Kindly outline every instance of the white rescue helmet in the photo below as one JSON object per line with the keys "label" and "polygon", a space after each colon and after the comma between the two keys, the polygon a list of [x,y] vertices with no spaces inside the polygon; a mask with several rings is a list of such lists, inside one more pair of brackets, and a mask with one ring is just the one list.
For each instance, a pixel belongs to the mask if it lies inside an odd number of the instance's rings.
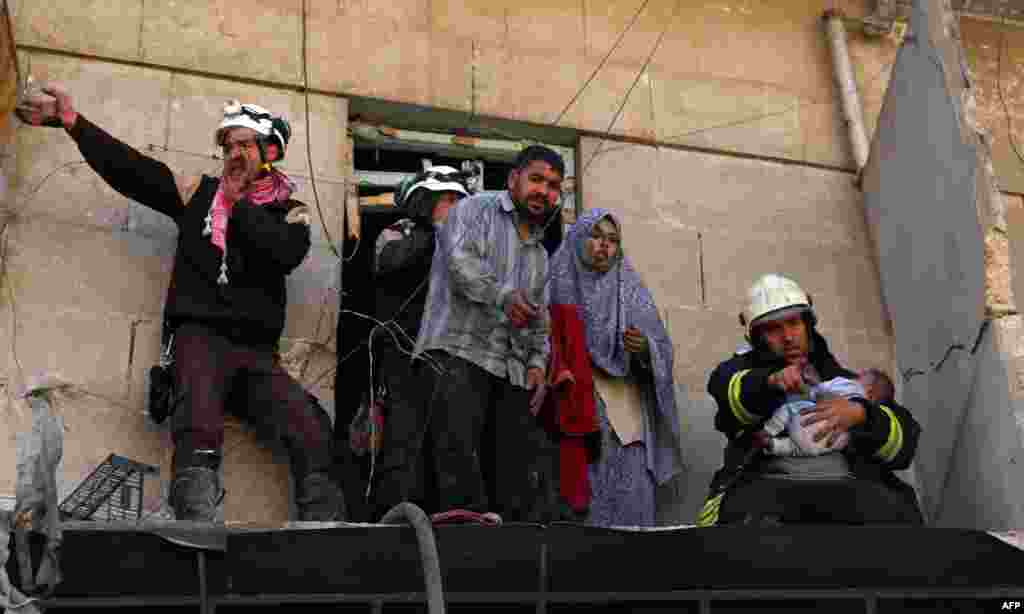
{"label": "white rescue helmet", "polygon": [[760,278],[749,288],[746,307],[739,317],[741,325],[745,326],[747,339],[751,340],[751,332],[756,324],[789,316],[795,313],[813,313],[811,297],[794,281],[777,274],[766,274]]}
{"label": "white rescue helmet", "polygon": [[424,189],[434,192],[454,191],[464,196],[470,195],[465,185],[466,177],[464,173],[450,166],[434,166],[417,175],[410,181],[405,182],[399,188],[396,201],[400,205],[405,203],[413,193],[420,189]]}
{"label": "white rescue helmet", "polygon": [[274,135],[273,115],[266,109],[257,105],[240,103],[236,100],[231,100],[223,107],[223,118],[214,135],[214,144],[219,147],[223,144],[223,140],[227,131],[232,128],[242,127],[252,129],[261,137],[266,139]]}

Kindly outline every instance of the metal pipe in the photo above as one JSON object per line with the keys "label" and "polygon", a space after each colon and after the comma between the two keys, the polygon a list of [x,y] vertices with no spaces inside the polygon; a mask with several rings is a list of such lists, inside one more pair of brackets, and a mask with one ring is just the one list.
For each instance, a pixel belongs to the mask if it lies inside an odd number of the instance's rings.
{"label": "metal pipe", "polygon": [[428,614],[444,614],[445,608],[442,577],[440,569],[438,552],[432,524],[429,518],[421,508],[409,502],[403,502],[390,509],[380,520],[380,524],[390,524],[403,519],[415,529],[419,546],[428,601]]}
{"label": "metal pipe", "polygon": [[205,552],[200,548],[197,552],[198,574],[199,584],[200,614],[210,614],[208,596],[206,566]]}
{"label": "metal pipe", "polygon": [[863,122],[863,114],[853,70],[849,55],[842,13],[836,10],[828,10],[823,17],[832,52],[834,76],[840,92],[843,109],[855,162],[859,172],[865,165],[869,155],[869,144]]}

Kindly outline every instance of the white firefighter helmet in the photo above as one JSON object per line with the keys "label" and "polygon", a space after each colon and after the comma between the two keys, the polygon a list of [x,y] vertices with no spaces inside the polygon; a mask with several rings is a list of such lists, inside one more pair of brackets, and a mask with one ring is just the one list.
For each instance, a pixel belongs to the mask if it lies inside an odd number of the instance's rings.
{"label": "white firefighter helmet", "polygon": [[223,107],[223,118],[214,135],[214,144],[218,147],[222,145],[225,134],[228,129],[239,127],[249,128],[265,139],[270,137],[274,134],[273,115],[267,110],[262,107],[251,104],[243,104],[236,100],[231,100]]}
{"label": "white firefighter helmet", "polygon": [[402,205],[415,192],[420,189],[424,189],[435,192],[453,191],[465,196],[469,195],[466,185],[466,177],[464,173],[450,166],[434,166],[418,174],[399,187],[396,200],[396,204]]}
{"label": "white firefighter helmet", "polygon": [[740,322],[746,329],[748,339],[753,328],[756,324],[766,321],[789,316],[794,313],[812,312],[812,302],[810,296],[794,281],[777,274],[766,274],[759,279],[749,288],[747,305],[740,317]]}

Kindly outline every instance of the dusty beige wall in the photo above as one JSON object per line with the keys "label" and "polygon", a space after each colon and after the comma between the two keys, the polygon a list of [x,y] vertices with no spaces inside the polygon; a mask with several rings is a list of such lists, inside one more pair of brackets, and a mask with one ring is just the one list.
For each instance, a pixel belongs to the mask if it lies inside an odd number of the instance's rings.
{"label": "dusty beige wall", "polygon": [[[637,75],[641,75],[610,132],[633,137],[732,150],[847,167],[852,164],[832,75],[830,55],[819,21],[825,5],[798,0],[734,0],[712,3],[671,0],[650,0],[619,46],[572,105],[568,106],[645,2],[641,0],[561,0],[527,3],[510,0],[308,0],[308,49],[310,86],[321,91],[381,98],[545,124],[550,122],[600,133],[606,132]],[[302,83],[302,0],[179,0],[173,3],[136,0],[17,0],[17,36],[19,44],[126,61],[295,85]],[[877,113],[896,43],[886,39],[867,40],[851,31],[850,42],[869,126]],[[865,16],[873,3],[869,0],[836,0],[830,3],[853,17]],[[643,76],[640,71],[662,32],[666,33]]]}
{"label": "dusty beige wall", "polygon": [[[12,185],[4,205],[3,263],[5,272],[0,299],[0,361],[8,393],[27,377],[40,372],[54,372],[73,385],[72,395],[62,405],[67,427],[61,486],[62,497],[111,452],[161,467],[161,478],[168,478],[171,447],[166,425],[156,426],[143,414],[147,370],[157,359],[162,306],[171,268],[177,230],[172,222],[115,193],[83,163],[77,148],[63,130],[16,128],[3,167]],[[59,80],[68,86],[81,113],[129,144],[181,171],[219,173],[211,138],[224,101],[233,97],[256,102],[289,116],[294,132],[283,167],[301,185],[297,198],[313,205],[305,140],[312,133],[312,160],[325,221],[333,237],[341,237],[341,209],[349,160],[346,146],[347,104],[343,98],[311,96],[311,118],[307,127],[302,96],[292,91],[187,75],[164,69],[141,67],[34,52],[22,53],[22,62],[40,80]],[[338,261],[329,248],[321,223],[315,220],[313,249],[299,269],[288,278],[289,306],[283,347],[297,357],[312,339],[328,346],[309,353],[311,363],[289,362],[328,407],[333,407],[332,376],[313,381],[330,368],[337,311]],[[230,423],[225,453],[226,503],[224,513],[227,520],[278,521],[288,518],[288,462],[281,452],[257,443],[252,434]],[[14,439],[25,426],[24,408],[8,399],[0,427],[7,445],[0,446],[0,494],[14,492]],[[147,512],[157,511],[163,485],[147,485]]]}

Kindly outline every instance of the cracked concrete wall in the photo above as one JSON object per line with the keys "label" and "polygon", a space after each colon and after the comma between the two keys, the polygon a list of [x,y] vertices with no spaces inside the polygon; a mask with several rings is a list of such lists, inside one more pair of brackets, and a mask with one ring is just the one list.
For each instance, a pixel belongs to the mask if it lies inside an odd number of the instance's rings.
{"label": "cracked concrete wall", "polygon": [[1013,300],[1007,219],[1003,198],[996,189],[988,152],[978,136],[979,128],[971,114],[973,95],[961,69],[956,21],[947,3],[918,2],[911,25],[911,37],[898,55],[864,178],[865,206],[880,267],[883,294],[893,323],[897,361],[903,380],[903,398],[924,427],[916,462],[926,512],[936,524],[982,528],[1007,528],[1021,525],[1021,433],[1014,393],[1019,328]]}
{"label": "cracked concrete wall", "polygon": [[[389,100],[543,124],[552,123],[602,134],[607,131],[631,137],[744,152],[850,168],[852,164],[828,48],[819,20],[825,6],[800,0],[724,0],[712,3],[674,0],[562,0],[528,4],[511,0],[217,0],[179,0],[173,3],[132,0],[16,0],[16,37],[22,46],[293,86],[302,84],[303,7],[308,1],[307,44],[309,85],[319,91]],[[850,44],[870,126],[879,106],[896,43],[851,34]],[[829,4],[854,18],[871,14],[874,0],[835,0]]]}
{"label": "cracked concrete wall", "polygon": [[975,114],[991,148],[992,160],[1000,189],[1009,192],[1024,193],[1024,162],[1017,156],[1017,150],[1024,154],[1024,82],[1021,78],[1020,66],[1024,63],[1024,22],[1019,20],[1007,22],[964,17],[960,21],[961,40],[970,69],[975,97]]}
{"label": "cracked concrete wall", "polygon": [[840,362],[852,368],[879,367],[891,372],[893,363],[892,340],[859,193],[849,173],[709,154],[583,138],[580,157],[594,160],[582,178],[585,184],[584,207],[605,207],[619,213],[623,222],[623,246],[651,290],[675,345],[675,368],[684,457],[689,469],[680,483],[660,494],[660,513],[662,521],[693,522],[713,473],[720,466],[725,439],[713,427],[714,403],[706,392],[706,381],[715,364],[731,356],[744,337],[737,316],[743,306],[746,289],[761,274],[778,271],[794,278],[813,296],[821,330]]}
{"label": "cracked concrete wall", "polygon": [[[76,394],[66,402],[67,435],[60,484],[62,498],[111,452],[161,467],[161,483],[147,482],[146,513],[158,513],[169,473],[171,448],[167,424],[156,426],[144,415],[147,370],[157,359],[163,302],[172,267],[177,231],[173,222],[115,193],[82,161],[76,146],[62,130],[19,127],[6,145],[2,166],[12,185],[3,205],[3,280],[0,297],[0,362],[8,390],[25,377],[44,371],[56,372],[73,385]],[[299,183],[298,199],[314,205],[306,154],[306,139],[311,137],[312,160],[326,226],[333,237],[341,237],[341,206],[351,161],[347,141],[347,101],[332,97],[311,95],[308,126],[303,97],[292,90],[243,84],[165,70],[23,50],[20,61],[39,79],[66,82],[81,113],[125,142],[183,172],[219,174],[212,138],[224,101],[235,96],[286,114],[294,131],[283,167]],[[310,255],[288,281],[289,303],[283,346],[289,366],[329,409],[333,406],[333,377],[319,378],[333,367],[333,342],[337,313],[338,264],[317,218]],[[228,423],[225,452],[226,520],[281,522],[289,518],[287,459],[281,450],[261,442],[235,420]],[[0,493],[14,491],[13,445],[7,445],[0,456]],[[24,424],[15,404],[8,404],[0,419],[0,430],[11,443]]]}

